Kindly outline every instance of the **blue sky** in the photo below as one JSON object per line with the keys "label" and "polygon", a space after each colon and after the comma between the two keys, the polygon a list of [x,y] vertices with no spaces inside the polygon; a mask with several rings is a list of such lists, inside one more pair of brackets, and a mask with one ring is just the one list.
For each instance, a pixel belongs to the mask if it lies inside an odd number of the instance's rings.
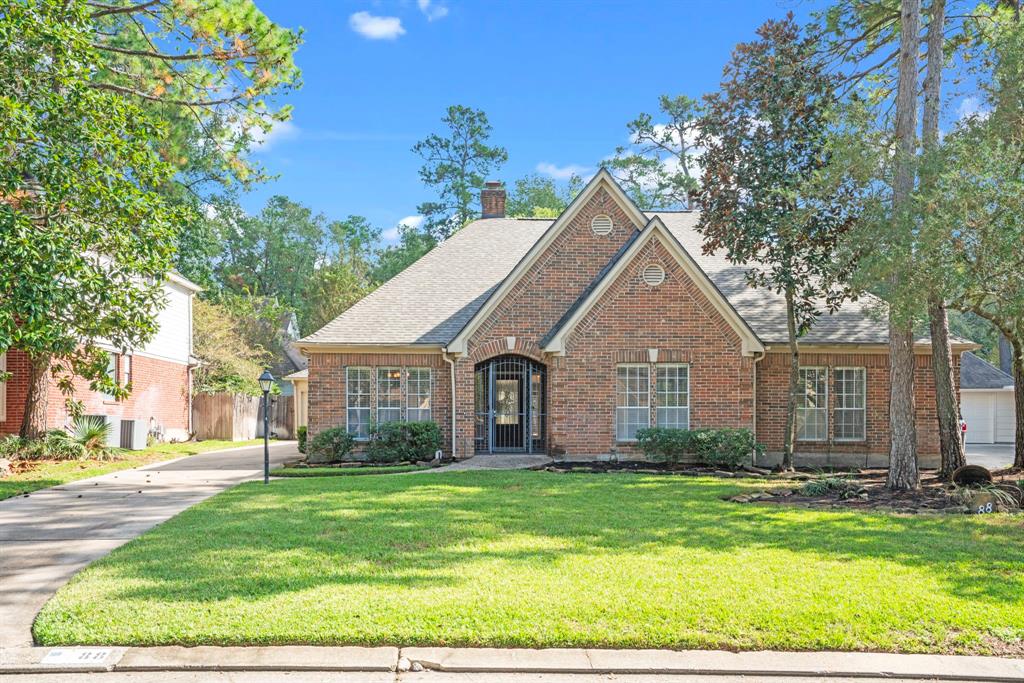
{"label": "blue sky", "polygon": [[409,150],[416,141],[441,129],[440,119],[449,104],[461,104],[485,110],[493,126],[493,142],[507,147],[510,161],[495,175],[506,182],[538,170],[560,177],[574,169],[590,169],[626,140],[626,123],[642,111],[655,111],[660,93],[698,96],[717,87],[723,65],[737,42],[752,39],[755,28],[768,18],[780,18],[791,9],[801,20],[822,3],[803,0],[628,2],[417,0],[367,0],[358,2],[318,0],[258,0],[258,5],[277,24],[305,28],[305,41],[295,58],[303,71],[304,87],[286,98],[295,107],[292,121],[274,131],[255,155],[278,179],[260,186],[242,199],[247,211],[256,212],[271,194],[284,194],[336,219],[359,213],[385,231],[414,213],[417,204],[433,196],[418,180],[419,159]]}

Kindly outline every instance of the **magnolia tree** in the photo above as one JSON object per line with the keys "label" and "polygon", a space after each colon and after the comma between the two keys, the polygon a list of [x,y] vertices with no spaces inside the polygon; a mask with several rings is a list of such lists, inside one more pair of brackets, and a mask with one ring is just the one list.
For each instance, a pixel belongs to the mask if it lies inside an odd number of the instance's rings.
{"label": "magnolia tree", "polygon": [[759,40],[738,45],[725,70],[720,92],[707,96],[697,144],[705,148],[700,160],[703,171],[700,198],[702,211],[697,228],[705,237],[705,252],[723,251],[731,262],[749,267],[746,274],[752,286],[769,288],[784,296],[791,363],[783,467],[792,468],[797,403],[804,394],[799,375],[799,338],[810,329],[821,312],[833,311],[851,294],[844,283],[846,273],[834,267],[839,240],[855,225],[867,202],[866,184],[873,158],[863,140],[854,108],[844,112],[836,95],[837,78],[828,74],[813,39],[804,36],[791,16],[782,21],[769,21],[758,30]]}

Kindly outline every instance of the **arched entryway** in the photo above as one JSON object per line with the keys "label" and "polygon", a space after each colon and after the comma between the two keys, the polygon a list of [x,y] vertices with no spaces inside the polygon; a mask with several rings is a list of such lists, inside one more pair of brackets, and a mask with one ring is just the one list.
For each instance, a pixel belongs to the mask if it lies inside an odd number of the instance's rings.
{"label": "arched entryway", "polygon": [[524,453],[545,452],[546,370],[544,365],[527,357],[512,355],[505,355],[486,360],[475,365],[474,397],[475,403],[475,449],[477,453],[519,452]]}

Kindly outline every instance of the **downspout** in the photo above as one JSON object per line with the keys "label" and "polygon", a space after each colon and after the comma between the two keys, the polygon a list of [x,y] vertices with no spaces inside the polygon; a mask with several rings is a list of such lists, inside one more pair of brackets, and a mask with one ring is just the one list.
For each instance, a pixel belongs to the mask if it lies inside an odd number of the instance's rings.
{"label": "downspout", "polygon": [[455,393],[456,385],[455,362],[446,350],[443,354],[444,360],[449,363],[450,369],[450,380],[451,384],[450,393],[450,418],[451,440],[451,453],[453,460],[456,456],[456,445],[457,441],[456,432],[456,407]]}
{"label": "downspout", "polygon": [[[753,367],[753,373],[752,398],[753,402],[752,409],[752,432],[754,443],[758,443],[757,434],[757,398],[758,366],[759,362],[763,360],[766,354],[766,350],[759,352],[755,352]],[[756,467],[756,461],[754,464]],[[760,355],[755,354],[760,353]]]}

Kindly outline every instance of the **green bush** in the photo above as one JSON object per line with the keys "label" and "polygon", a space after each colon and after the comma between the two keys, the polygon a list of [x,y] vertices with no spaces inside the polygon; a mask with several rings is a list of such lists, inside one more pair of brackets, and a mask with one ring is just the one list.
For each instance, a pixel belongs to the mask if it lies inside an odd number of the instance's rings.
{"label": "green bush", "polygon": [[371,428],[370,439],[367,449],[367,456],[370,461],[388,463],[393,462],[430,460],[441,446],[441,434],[438,425],[430,420],[419,422],[388,422],[375,425]]}
{"label": "green bush", "polygon": [[688,430],[668,428],[648,428],[639,430],[637,434],[639,447],[649,459],[659,462],[678,463],[690,457],[701,464],[727,468],[735,468],[748,462],[755,451],[760,451],[760,446],[756,443],[750,429],[706,429]]}
{"label": "green bush", "polygon": [[81,444],[73,440],[66,432],[59,430],[51,430],[42,437],[37,439],[24,439],[13,435],[0,439],[0,457],[15,460],[74,460],[86,458],[90,455],[89,451]]}
{"label": "green bush", "polygon": [[324,430],[315,435],[308,445],[307,461],[311,463],[326,463],[342,461],[352,450],[355,442],[354,438],[344,427],[337,427]]}
{"label": "green bush", "polygon": [[300,453],[306,453],[306,448],[307,434],[308,430],[307,426],[301,426],[297,428],[297,438],[298,444],[297,448]]}
{"label": "green bush", "polygon": [[101,459],[110,455],[112,450],[107,444],[112,432],[112,424],[99,416],[79,416],[74,419],[70,429],[70,440],[82,446],[89,456]]}

